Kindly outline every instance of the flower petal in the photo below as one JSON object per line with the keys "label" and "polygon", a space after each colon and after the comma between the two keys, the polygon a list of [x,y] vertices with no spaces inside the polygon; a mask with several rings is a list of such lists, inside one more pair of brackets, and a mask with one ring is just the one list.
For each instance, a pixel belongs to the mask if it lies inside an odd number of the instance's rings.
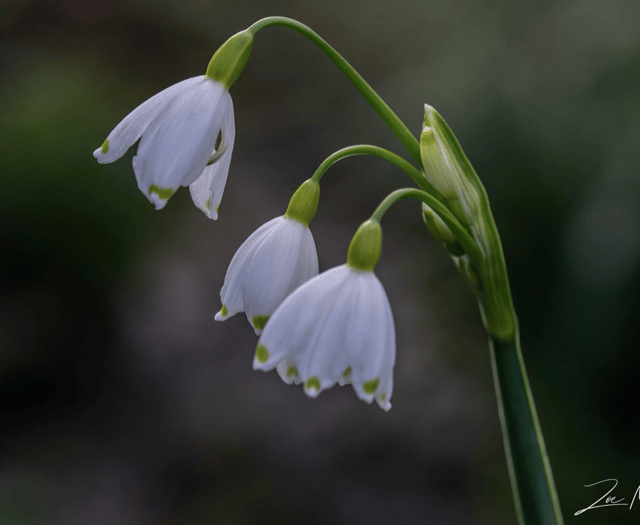
{"label": "flower petal", "polygon": [[144,102],[130,113],[114,128],[101,148],[96,149],[93,154],[100,164],[110,163],[120,158],[141,136],[149,125],[168,104],[182,93],[200,82],[203,76],[199,76],[184,80],[165,89]]}
{"label": "flower petal", "polygon": [[345,266],[340,266],[327,271],[315,277],[299,287],[286,298],[273,314],[266,325],[259,341],[259,346],[263,345],[268,351],[267,359],[261,360],[254,357],[253,368],[267,371],[272,369],[286,357],[291,359],[296,364],[305,361],[305,355],[310,351],[309,342],[309,337],[318,323],[330,310],[335,299],[336,294],[343,284],[345,274]]}
{"label": "flower petal", "polygon": [[313,238],[308,227],[296,221],[283,217],[262,240],[255,250],[250,262],[246,267],[241,286],[245,312],[249,321],[260,336],[261,328],[253,322],[256,317],[261,319],[268,318],[291,292],[317,274],[317,255]]}
{"label": "flower petal", "polygon": [[352,302],[355,284],[347,272],[343,272],[339,288],[333,294],[333,300],[331,304],[322,315],[317,317],[312,331],[309,333],[306,352],[297,356],[292,356],[292,360],[296,363],[300,376],[306,387],[310,379],[316,377],[318,381],[317,393],[311,392],[306,388],[305,392],[314,396],[321,391],[331,387],[336,383],[342,381],[349,366],[346,344],[346,335],[352,315],[353,306]]}
{"label": "flower petal", "polygon": [[201,81],[184,92],[163,109],[149,125],[142,137],[133,164],[139,187],[158,208],[163,206],[166,199],[159,204],[154,196],[160,193],[153,188],[167,192],[192,183],[203,171],[214,147],[223,118],[226,114],[228,98],[222,94],[227,93],[223,85],[205,77]]}
{"label": "flower petal", "polygon": [[[382,284],[372,272],[364,272],[353,270],[358,289],[357,300],[353,305],[353,313],[347,334],[347,345],[350,364],[352,368],[352,385],[359,398],[370,403],[375,397],[383,408],[387,407],[392,391],[392,374],[395,361],[395,330],[390,305]],[[380,399],[384,393],[384,400]]]}
{"label": "flower petal", "polygon": [[[223,120],[221,129],[222,135],[222,141],[219,148],[224,148],[224,152],[221,158],[213,164],[205,167],[201,175],[189,186],[193,202],[200,209],[209,217],[216,220],[218,215],[218,208],[220,204],[228,175],[235,139],[235,127],[233,105],[230,95],[226,93],[228,97],[228,105],[227,112]],[[215,149],[212,154],[216,152]]]}
{"label": "flower petal", "polygon": [[276,217],[261,226],[247,238],[234,255],[228,268],[220,295],[222,304],[226,311],[223,315],[222,311],[215,315],[215,319],[220,321],[228,318],[239,312],[244,311],[244,301],[242,297],[242,280],[245,274],[247,265],[249,265],[251,261],[255,247],[261,243],[264,238],[270,234],[272,229],[284,219],[283,217]]}

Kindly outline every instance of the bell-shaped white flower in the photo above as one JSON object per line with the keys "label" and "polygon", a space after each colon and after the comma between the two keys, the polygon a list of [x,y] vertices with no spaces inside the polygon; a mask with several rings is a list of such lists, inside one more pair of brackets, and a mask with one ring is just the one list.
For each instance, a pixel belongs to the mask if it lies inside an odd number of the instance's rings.
{"label": "bell-shaped white flower", "polygon": [[221,293],[222,309],[214,318],[220,322],[244,310],[257,335],[261,333],[266,321],[285,298],[300,285],[318,274],[318,259],[313,237],[308,227],[284,216],[273,219],[260,227],[243,243],[234,256],[227,271]]}
{"label": "bell-shaped white flower", "polygon": [[[226,180],[235,136],[232,98],[224,84],[204,75],[185,80],[164,90],[142,104],[123,119],[109,135],[101,147],[94,152],[94,156],[101,163],[109,163],[118,159],[140,138],[137,155],[133,159],[133,166],[139,188],[156,207],[160,210],[179,187],[193,185],[192,194],[195,204],[213,218],[218,217],[216,212]],[[218,161],[208,167],[207,164],[212,156]]]}
{"label": "bell-shaped white flower", "polygon": [[319,187],[316,182],[306,181],[295,193],[284,216],[275,218],[258,228],[242,245],[235,254],[227,271],[221,293],[222,309],[216,314],[215,319],[221,321],[243,311],[258,336],[271,315],[286,297],[299,286],[318,274],[318,260],[314,240],[308,225],[316,211],[319,197]]}
{"label": "bell-shaped white flower", "polygon": [[393,386],[393,369],[395,362],[395,329],[390,305],[385,290],[372,270],[380,253],[380,242],[376,242],[376,223],[368,222],[362,226],[352,241],[347,264],[329,270],[308,281],[289,295],[273,314],[266,325],[259,341],[253,363],[253,368],[267,371],[276,367],[281,378],[288,383],[303,384],[305,392],[312,397],[337,383],[341,385],[351,383],[359,398],[370,403],[374,398],[383,409],[389,410]]}

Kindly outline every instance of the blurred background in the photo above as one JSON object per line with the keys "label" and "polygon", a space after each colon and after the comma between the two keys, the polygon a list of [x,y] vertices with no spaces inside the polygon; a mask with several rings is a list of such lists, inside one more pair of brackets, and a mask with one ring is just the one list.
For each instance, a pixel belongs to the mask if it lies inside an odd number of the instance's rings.
{"label": "blurred background", "polygon": [[[398,350],[391,412],[360,402],[350,387],[335,387],[312,400],[276,375],[251,371],[256,338],[242,313],[225,323],[213,322],[226,269],[236,249],[259,225],[284,212],[291,194],[331,152],[350,144],[372,143],[410,157],[370,107],[324,55],[295,31],[271,27],[258,34],[248,66],[232,89],[238,135],[219,220],[212,222],[192,205],[188,190],[181,189],[159,213],[137,189],[131,163],[134,149],[113,165],[98,165],[91,153],[127,113],[158,91],[185,78],[203,74],[212,54],[228,37],[266,15],[292,16],[311,26],[349,60],[417,136],[427,102],[448,120],[487,189],[503,243],[522,334],[523,350],[567,524],[638,523],[640,505],[593,510],[573,516],[605,493],[605,486],[583,487],[611,477],[620,480],[614,495],[629,502],[640,482],[637,392],[640,303],[640,185],[638,157],[640,109],[640,3],[633,0],[512,2],[497,0],[326,2],[201,0],[4,0],[0,5],[0,447],[0,524],[389,524],[513,524],[515,520],[493,389],[487,342],[474,299],[440,245],[427,234],[416,202],[402,202],[385,215],[383,256],[376,270],[388,293],[395,316]],[[412,183],[402,172],[378,159],[344,159],[324,176],[319,211],[312,225],[322,270],[344,263],[351,234],[389,191]]]}

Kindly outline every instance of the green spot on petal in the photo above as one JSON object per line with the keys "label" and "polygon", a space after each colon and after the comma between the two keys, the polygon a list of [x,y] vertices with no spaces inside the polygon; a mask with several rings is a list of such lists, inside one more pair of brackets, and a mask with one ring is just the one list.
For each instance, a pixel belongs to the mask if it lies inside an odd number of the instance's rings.
{"label": "green spot on petal", "polygon": [[270,354],[266,346],[260,343],[257,347],[256,351],[255,356],[259,363],[265,363],[268,359],[270,355]]}
{"label": "green spot on petal", "polygon": [[109,150],[109,141],[107,138],[102,145],[100,149],[100,151],[102,154],[106,154]]}
{"label": "green spot on petal", "polygon": [[376,378],[371,380],[363,382],[363,389],[365,393],[370,394],[374,394],[378,386],[379,382],[379,378]]}
{"label": "green spot on petal", "polygon": [[316,376],[312,376],[306,381],[305,386],[305,390],[309,390],[313,388],[317,390],[318,392],[320,389],[320,382],[318,377]]}
{"label": "green spot on petal", "polygon": [[171,188],[161,188],[153,183],[149,189],[149,194],[154,193],[158,195],[162,199],[167,200],[175,193],[175,189]]}
{"label": "green spot on petal", "polygon": [[386,394],[384,391],[380,396],[380,401],[384,402],[385,400],[386,402]]}
{"label": "green spot on petal", "polygon": [[348,378],[351,374],[352,372],[352,368],[350,366],[343,372],[342,376],[345,378]]}
{"label": "green spot on petal", "polygon": [[206,209],[210,211],[210,198],[211,197],[207,198],[207,200],[205,204],[206,208]]}
{"label": "green spot on petal", "polygon": [[228,314],[228,310],[226,306],[226,305],[223,304],[220,311],[220,314],[224,317]]}
{"label": "green spot on petal", "polygon": [[252,318],[252,323],[254,327],[255,328],[261,330],[263,329],[269,318],[269,316],[256,316]]}
{"label": "green spot on petal", "polygon": [[219,204],[217,207],[216,205],[215,212],[218,213],[219,208]]}
{"label": "green spot on petal", "polygon": [[287,377],[297,377],[298,375],[298,371],[296,367],[294,366],[290,366],[287,371],[286,374]]}

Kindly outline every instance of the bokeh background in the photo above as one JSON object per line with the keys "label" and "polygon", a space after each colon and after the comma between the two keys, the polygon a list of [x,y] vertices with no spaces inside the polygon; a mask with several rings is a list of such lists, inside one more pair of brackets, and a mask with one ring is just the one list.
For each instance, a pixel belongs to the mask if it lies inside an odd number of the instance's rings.
{"label": "bokeh background", "polygon": [[[598,509],[574,516],[606,491],[585,485],[609,478],[620,480],[615,494],[629,502],[640,483],[638,396],[640,293],[640,176],[640,4],[636,0],[509,2],[502,0],[326,2],[201,0],[7,0],[0,4],[0,444],[0,524],[368,524],[515,524],[494,394],[487,343],[474,300],[443,251],[422,225],[418,203],[397,204],[384,218],[384,253],[377,270],[395,311],[398,352],[391,412],[359,402],[350,387],[334,387],[313,401],[275,375],[251,371],[256,338],[242,314],[222,324],[213,321],[226,268],[237,247],[263,222],[284,212],[291,194],[331,152],[350,144],[371,142],[409,157],[373,111],[324,55],[296,32],[271,27],[258,34],[248,66],[233,88],[237,133],[233,162],[218,221],[207,220],[181,189],[160,213],[138,191],[131,166],[132,151],[115,164],[99,166],[90,154],[127,113],[156,92],[187,77],[203,74],[212,53],[230,36],[263,16],[278,14],[301,19],[333,44],[360,72],[416,134],[420,132],[425,101],[437,108],[451,126],[486,186],[502,238],[522,333],[523,350],[567,524],[638,523],[640,506]],[[323,178],[320,209],[312,225],[322,270],[343,263],[352,233],[387,193],[411,181],[381,159],[351,158],[335,166]]]}

